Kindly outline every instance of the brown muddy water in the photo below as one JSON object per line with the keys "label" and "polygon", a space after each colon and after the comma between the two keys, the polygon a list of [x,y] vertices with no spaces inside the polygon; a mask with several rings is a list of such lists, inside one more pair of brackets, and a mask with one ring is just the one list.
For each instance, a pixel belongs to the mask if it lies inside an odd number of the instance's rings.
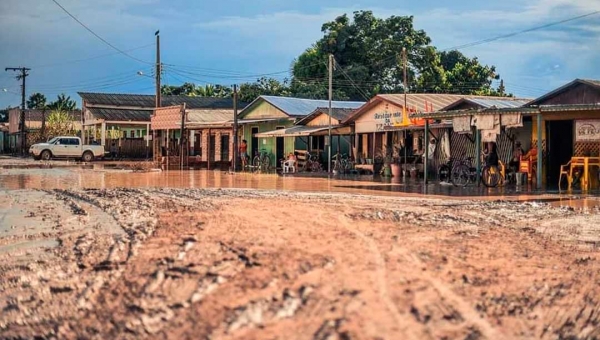
{"label": "brown muddy water", "polygon": [[578,209],[591,209],[600,207],[600,197],[595,193],[574,195],[549,191],[539,192],[527,187],[517,188],[513,187],[491,188],[472,186],[461,188],[433,183],[425,187],[421,182],[410,180],[405,181],[373,180],[373,176],[356,176],[339,178],[287,176],[276,174],[231,173],[220,171],[194,170],[175,170],[139,172],[120,169],[114,165],[95,164],[91,165],[68,165],[28,164],[26,165],[0,165],[0,190],[40,189],[44,190],[59,189],[71,189],[150,188],[226,188],[334,193],[345,193],[384,196],[415,197],[447,197],[484,200],[532,201],[559,206],[568,206]]}

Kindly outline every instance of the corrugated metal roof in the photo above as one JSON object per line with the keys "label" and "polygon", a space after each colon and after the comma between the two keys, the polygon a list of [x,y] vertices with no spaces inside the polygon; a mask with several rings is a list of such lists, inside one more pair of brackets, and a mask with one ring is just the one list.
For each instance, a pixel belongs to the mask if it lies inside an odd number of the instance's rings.
{"label": "corrugated metal roof", "polygon": [[[467,97],[466,95],[444,94],[407,94],[407,105],[409,108],[413,107],[417,109],[417,111],[423,111],[430,110],[432,106],[434,110],[438,110],[460,99]],[[400,106],[404,106],[404,94],[383,94],[375,96]]]}
{"label": "corrugated metal roof", "polygon": [[[44,113],[42,110],[33,109],[29,109],[25,111],[25,120],[28,121],[37,122],[41,122],[43,117]],[[72,121],[80,121],[81,119],[81,111],[79,110],[73,110],[75,111],[71,111],[67,112]],[[45,113],[46,121],[47,120],[49,115],[51,114],[52,110],[46,110]],[[18,112],[20,113],[20,109]]]}
{"label": "corrugated metal roof", "polygon": [[512,98],[500,97],[465,97],[439,110],[442,111],[449,111],[454,109],[458,106],[464,103],[469,103],[480,107],[481,108],[489,108],[493,107],[500,108],[511,108],[520,107],[528,103],[531,99]]}
{"label": "corrugated metal roof", "polygon": [[187,118],[187,122],[192,123],[197,123],[201,124],[204,123],[227,122],[233,121],[233,110],[186,110]]}
{"label": "corrugated metal roof", "polygon": [[[328,127],[312,127],[301,125],[297,125],[283,129],[280,129],[258,133],[253,136],[257,137],[291,137],[308,136],[319,131],[328,130]],[[336,126],[332,126],[332,128],[337,128],[341,126],[337,125]]]}
{"label": "corrugated metal roof", "polygon": [[[99,93],[77,92],[88,105],[107,106],[135,107],[144,108],[155,108],[155,95],[125,94]],[[186,102],[186,108],[193,109],[201,109],[205,108],[220,109],[233,109],[233,98],[194,97],[188,96],[176,96],[168,95],[161,98],[161,106],[169,106],[180,105]],[[247,104],[243,102],[239,102],[237,107],[242,108]]]}
{"label": "corrugated metal roof", "polygon": [[497,99],[475,98],[467,98],[467,100],[480,106],[484,108],[496,107],[497,108],[514,108],[522,106],[528,103],[530,99]]}
{"label": "corrugated metal roof", "polygon": [[[342,121],[350,116],[357,109],[341,108],[332,108],[331,115],[332,119]],[[304,125],[311,121],[315,118],[322,113],[327,115],[329,112],[329,107],[320,107],[315,110],[311,113],[296,123],[298,125]]]}
{"label": "corrugated metal roof", "polygon": [[[329,107],[329,101],[288,97],[268,96],[260,96],[250,105],[240,112],[240,115],[243,116],[247,110],[251,110],[254,105],[260,101],[263,100],[278,108],[289,116],[297,116],[302,117],[310,114],[320,107]],[[337,108],[341,108],[356,109],[362,106],[365,102],[343,101],[332,101],[332,107]]]}
{"label": "corrugated metal roof", "polygon": [[151,110],[143,110],[121,109],[94,108],[93,108],[86,109],[93,115],[95,119],[109,121],[131,121],[146,122],[150,122],[153,111]]}
{"label": "corrugated metal roof", "polygon": [[553,97],[563,92],[568,90],[574,86],[580,84],[585,84],[591,86],[600,88],[600,80],[582,79],[576,79],[552,91],[545,94],[538,98],[527,103],[528,106],[532,106],[539,105],[548,99]]}
{"label": "corrugated metal roof", "polygon": [[[413,108],[417,111],[436,111],[467,96],[466,95],[444,94],[406,94],[406,104],[409,109]],[[349,117],[343,121],[344,123],[352,121],[356,119],[373,107],[373,106],[382,101],[386,101],[403,108],[405,100],[405,94],[380,94],[371,99],[368,103],[364,105],[359,109],[353,112],[350,117]]]}

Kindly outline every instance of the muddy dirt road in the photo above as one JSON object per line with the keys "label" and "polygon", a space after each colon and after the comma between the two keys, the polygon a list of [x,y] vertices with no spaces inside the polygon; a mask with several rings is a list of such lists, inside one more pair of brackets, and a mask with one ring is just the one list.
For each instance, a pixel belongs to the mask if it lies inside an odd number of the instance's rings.
{"label": "muddy dirt road", "polygon": [[534,203],[487,202],[464,200],[385,197],[231,189],[138,189],[9,190],[0,195],[0,338],[123,339],[377,339],[595,339],[600,337],[600,213],[594,209],[586,212]]}

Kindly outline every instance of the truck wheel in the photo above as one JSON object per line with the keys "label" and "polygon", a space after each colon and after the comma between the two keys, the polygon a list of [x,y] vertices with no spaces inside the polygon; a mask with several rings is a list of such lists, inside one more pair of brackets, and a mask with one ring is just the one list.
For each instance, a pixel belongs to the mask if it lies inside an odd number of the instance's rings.
{"label": "truck wheel", "polygon": [[93,154],[91,152],[87,151],[83,153],[82,160],[85,162],[92,162],[94,158]]}
{"label": "truck wheel", "polygon": [[49,161],[51,159],[52,155],[50,151],[49,150],[45,150],[41,153],[40,158],[45,161]]}

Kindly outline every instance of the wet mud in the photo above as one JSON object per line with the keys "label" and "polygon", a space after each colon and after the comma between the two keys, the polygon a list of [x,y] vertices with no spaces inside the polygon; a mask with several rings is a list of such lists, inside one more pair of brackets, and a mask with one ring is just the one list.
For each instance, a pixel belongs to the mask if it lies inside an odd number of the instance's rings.
{"label": "wet mud", "polygon": [[0,218],[20,222],[0,232],[0,245],[8,247],[27,235],[53,244],[32,244],[18,249],[6,248],[0,252],[0,338],[121,339],[458,339],[592,339],[600,337],[600,215],[597,211],[553,206],[546,203],[403,197],[382,197],[333,193],[306,193],[266,190],[147,188],[81,189],[6,190],[0,198]]}

